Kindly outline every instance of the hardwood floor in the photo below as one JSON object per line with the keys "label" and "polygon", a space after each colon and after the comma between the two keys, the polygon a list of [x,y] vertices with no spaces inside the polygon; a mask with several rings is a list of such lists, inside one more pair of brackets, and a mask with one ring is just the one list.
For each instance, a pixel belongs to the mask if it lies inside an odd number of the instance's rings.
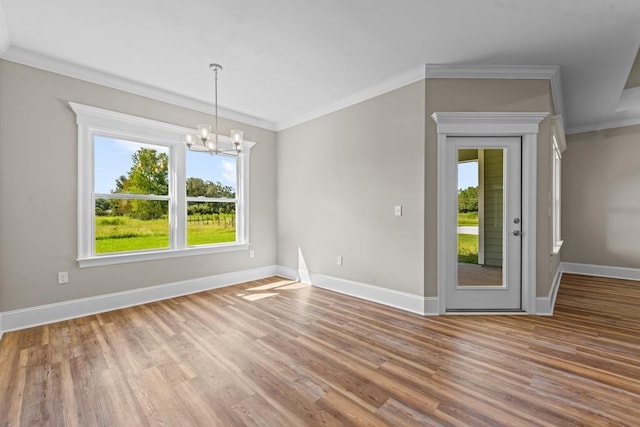
{"label": "hardwood floor", "polygon": [[145,425],[202,426],[267,425],[384,425],[559,426],[640,425],[640,283],[567,274],[563,277],[554,317],[516,316],[446,316],[427,318],[282,279],[274,278],[5,334],[0,343],[0,425],[140,426]]}

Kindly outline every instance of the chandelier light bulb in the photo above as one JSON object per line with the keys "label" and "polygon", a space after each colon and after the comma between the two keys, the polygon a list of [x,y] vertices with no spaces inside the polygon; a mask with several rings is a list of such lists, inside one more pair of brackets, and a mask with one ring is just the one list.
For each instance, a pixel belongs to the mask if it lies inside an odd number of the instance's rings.
{"label": "chandelier light bulb", "polygon": [[209,125],[198,125],[198,134],[199,136],[203,141],[208,139],[211,133],[211,126]]}
{"label": "chandelier light bulb", "polygon": [[231,130],[230,133],[231,139],[234,144],[236,146],[241,144],[243,140],[243,131],[241,130]]}

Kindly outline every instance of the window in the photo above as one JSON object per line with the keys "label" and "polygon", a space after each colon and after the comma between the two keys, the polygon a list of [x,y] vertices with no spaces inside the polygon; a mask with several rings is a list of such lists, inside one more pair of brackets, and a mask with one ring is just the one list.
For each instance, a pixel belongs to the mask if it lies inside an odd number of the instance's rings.
{"label": "window", "polygon": [[236,158],[232,157],[215,156],[202,152],[186,151],[186,172],[187,220],[187,246],[235,242],[236,238],[236,228],[235,223],[237,207],[236,198],[236,183],[237,179]]}
{"label": "window", "polygon": [[170,248],[169,207],[171,200],[169,193],[168,165],[170,153],[168,147],[111,138],[97,134],[93,138],[94,185],[92,198],[94,202],[94,251],[95,255],[143,250],[166,249]]}
{"label": "window", "polygon": [[566,148],[564,132],[560,115],[552,118],[552,129],[551,140],[552,140],[551,173],[552,177],[550,199],[550,208],[552,227],[552,253],[557,255],[563,243],[561,236],[561,163],[562,153]]}
{"label": "window", "polygon": [[182,141],[188,129],[160,122],[78,104],[69,103],[77,116],[79,161],[78,202],[78,260],[81,267],[85,267],[189,255],[248,249],[248,177],[250,152],[253,142],[244,141],[240,156],[212,156],[207,153],[187,151]]}

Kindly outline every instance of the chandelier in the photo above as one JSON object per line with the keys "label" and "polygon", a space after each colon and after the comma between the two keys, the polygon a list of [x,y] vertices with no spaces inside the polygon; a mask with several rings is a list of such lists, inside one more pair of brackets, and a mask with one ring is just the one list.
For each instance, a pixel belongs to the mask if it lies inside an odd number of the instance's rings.
{"label": "chandelier", "polygon": [[215,125],[213,133],[210,125],[198,124],[196,132],[190,132],[185,135],[185,143],[188,149],[192,151],[208,152],[213,155],[221,154],[236,156],[240,154],[243,137],[243,130],[230,130],[230,137],[222,136],[219,137],[218,130],[218,97],[217,90],[218,72],[222,70],[222,66],[213,62],[209,67],[214,72],[215,102]]}

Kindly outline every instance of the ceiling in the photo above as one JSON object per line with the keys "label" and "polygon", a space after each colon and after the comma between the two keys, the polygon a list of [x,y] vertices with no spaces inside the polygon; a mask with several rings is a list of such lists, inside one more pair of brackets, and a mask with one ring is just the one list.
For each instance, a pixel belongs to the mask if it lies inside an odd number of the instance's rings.
{"label": "ceiling", "polygon": [[0,57],[136,92],[183,105],[210,107],[213,99],[213,80],[207,64],[217,62],[224,66],[219,82],[219,104],[227,109],[220,114],[279,130],[321,114],[371,92],[372,88],[386,88],[410,78],[426,64],[512,65],[560,65],[565,125],[568,131],[590,130],[613,124],[640,121],[640,103],[619,104],[640,43],[640,0],[334,0],[312,1],[288,0],[135,0],[0,0]]}

